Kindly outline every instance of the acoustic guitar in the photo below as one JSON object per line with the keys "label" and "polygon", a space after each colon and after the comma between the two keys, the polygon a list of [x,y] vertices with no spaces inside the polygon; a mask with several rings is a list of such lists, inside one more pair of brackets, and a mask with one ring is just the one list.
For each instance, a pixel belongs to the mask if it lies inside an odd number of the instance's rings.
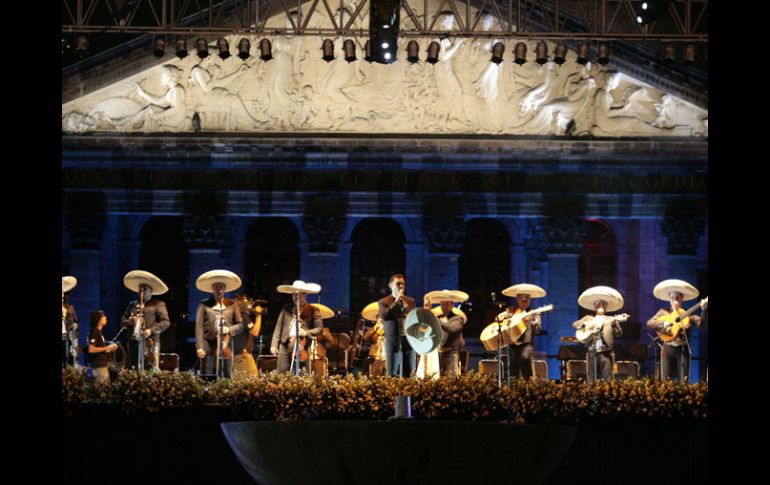
{"label": "acoustic guitar", "polygon": [[553,303],[530,311],[514,314],[508,321],[510,337],[512,342],[516,342],[526,331],[526,323],[525,319],[530,316],[552,311],[554,308]]}
{"label": "acoustic guitar", "polygon": [[703,304],[708,302],[708,297],[706,297],[697,304],[693,306],[686,311],[680,308],[676,313],[673,312],[667,315],[658,318],[658,320],[671,323],[672,325],[668,332],[661,327],[657,332],[660,337],[665,343],[675,339],[681,330],[685,330],[689,328],[691,324],[689,316],[695,311],[700,308]]}
{"label": "acoustic guitar", "polygon": [[[581,328],[576,330],[576,339],[582,343],[585,343],[593,337],[600,335],[605,321],[607,319],[595,317],[587,323]],[[620,315],[608,316],[620,322],[624,322],[631,316],[625,313]]]}

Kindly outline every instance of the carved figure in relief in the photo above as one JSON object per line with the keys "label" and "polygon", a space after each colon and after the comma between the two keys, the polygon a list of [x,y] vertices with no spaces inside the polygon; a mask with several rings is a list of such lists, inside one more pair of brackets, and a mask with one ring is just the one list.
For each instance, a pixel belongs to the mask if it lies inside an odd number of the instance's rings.
{"label": "carved figure in relief", "polygon": [[[267,115],[282,128],[291,128],[290,113],[296,109],[295,97],[299,89],[301,76],[300,64],[304,59],[301,37],[278,35],[273,38],[272,45],[272,51],[273,59],[268,63],[264,87],[266,91],[267,105]],[[295,25],[298,25],[298,16],[296,12],[291,13]],[[294,28],[287,18],[286,28]]]}
{"label": "carved figure in relief", "polygon": [[623,95],[612,95],[620,85],[621,74],[616,72],[604,71],[604,75],[598,79],[602,84],[596,94],[594,104],[594,127],[592,131],[593,135],[662,135],[671,134],[670,129],[657,127],[645,121],[644,115],[640,116],[635,112],[624,109],[625,105],[616,103],[616,96],[623,100]]}
{"label": "carved figure in relief", "polygon": [[189,129],[191,121],[187,107],[187,93],[181,82],[182,70],[175,66],[166,64],[161,69],[161,83],[167,87],[166,93],[156,96],[148,92],[137,82],[134,94],[148,104],[133,116],[115,123],[115,126],[120,127],[138,128],[146,131],[157,130],[161,131]]}
{"label": "carved figure in relief", "polygon": [[[439,41],[440,49],[437,63],[432,65],[436,84],[438,103],[433,109],[433,114],[437,117],[439,129],[448,130],[450,121],[457,121],[468,126],[468,120],[464,108],[463,90],[460,82],[454,71],[453,58],[463,43],[464,39],[458,38],[453,41],[448,38],[444,38]],[[454,15],[445,11],[440,16],[438,21],[443,30],[452,30],[454,25]]]}
{"label": "carved figure in relief", "polygon": [[[481,39],[475,41],[471,44],[469,56],[471,62],[477,62],[473,67],[473,72],[478,72],[478,63],[482,64],[481,72],[473,82],[474,94],[483,101],[483,108],[477,111],[477,125],[485,131],[496,133],[502,131],[501,113],[500,109],[502,99],[500,95],[502,78],[501,73],[505,67],[505,63],[496,64],[490,60],[492,47],[499,40],[493,39]],[[491,30],[495,21],[495,17],[488,13],[480,13],[479,24],[484,32]]]}

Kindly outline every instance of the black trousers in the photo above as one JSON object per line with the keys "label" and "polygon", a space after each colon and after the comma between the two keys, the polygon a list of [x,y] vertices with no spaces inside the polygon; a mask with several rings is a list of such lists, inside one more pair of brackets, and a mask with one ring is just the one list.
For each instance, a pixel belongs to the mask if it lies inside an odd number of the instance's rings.
{"label": "black trousers", "polygon": [[[290,338],[287,344],[280,343],[277,362],[277,372],[284,373],[291,371],[291,357],[295,343],[294,338]],[[308,359],[309,361],[309,348],[311,339],[307,337],[305,348],[308,353]],[[308,361],[303,362],[300,362],[300,369],[307,369]]]}
{"label": "black trousers", "polygon": [[586,354],[587,370],[587,382],[595,382],[596,378],[597,368],[598,368],[599,379],[607,381],[612,380],[612,369],[614,362],[614,354],[610,351],[596,352],[594,348],[589,347]]}
{"label": "black trousers", "polygon": [[439,352],[439,356],[440,376],[456,376],[458,367],[459,357],[459,350],[449,350],[451,351]]}
{"label": "black trousers", "polygon": [[520,378],[529,379],[532,375],[533,344],[523,344],[521,345],[510,345],[510,351],[511,359],[509,369],[511,378],[522,377]]}
{"label": "black trousers", "polygon": [[[388,375],[392,377],[395,376],[411,377],[416,368],[416,353],[409,344],[405,336],[391,336],[385,335],[385,350]],[[403,365],[403,372],[399,374],[399,364]]]}
{"label": "black trousers", "polygon": [[682,367],[684,365],[684,382],[689,382],[689,375],[690,357],[685,345],[676,346],[668,345],[664,345],[661,354],[661,377],[663,380],[668,379],[674,379],[682,383],[681,377]]}

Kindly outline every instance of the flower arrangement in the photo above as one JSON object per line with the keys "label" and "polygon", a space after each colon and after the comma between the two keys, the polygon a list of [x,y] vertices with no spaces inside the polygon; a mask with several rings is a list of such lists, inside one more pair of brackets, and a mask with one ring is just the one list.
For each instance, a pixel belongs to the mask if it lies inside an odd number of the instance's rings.
{"label": "flower arrangement", "polygon": [[587,420],[624,418],[641,420],[676,419],[706,420],[708,416],[708,383],[687,385],[650,379],[592,383],[514,380],[510,388],[498,388],[494,375],[480,374],[424,380],[372,377],[334,376],[324,379],[272,373],[258,378],[206,382],[190,373],[172,373],[123,371],[111,384],[99,385],[89,382],[83,372],[65,368],[62,372],[62,399],[64,404],[115,404],[125,412],[156,412],[162,409],[194,408],[205,405],[218,407],[237,417],[260,420],[332,419],[345,420],[381,420],[393,416],[396,396],[412,396],[413,415],[419,420],[506,421],[517,423],[576,423]]}

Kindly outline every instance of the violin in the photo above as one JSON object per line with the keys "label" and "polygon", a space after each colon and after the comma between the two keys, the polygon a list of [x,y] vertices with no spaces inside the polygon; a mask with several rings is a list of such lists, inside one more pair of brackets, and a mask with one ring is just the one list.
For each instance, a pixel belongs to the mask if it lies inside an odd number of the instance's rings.
{"label": "violin", "polygon": [[152,338],[148,337],[146,340],[145,349],[146,347],[146,359],[150,364],[154,364],[155,362],[155,354],[153,351],[154,343]]}

